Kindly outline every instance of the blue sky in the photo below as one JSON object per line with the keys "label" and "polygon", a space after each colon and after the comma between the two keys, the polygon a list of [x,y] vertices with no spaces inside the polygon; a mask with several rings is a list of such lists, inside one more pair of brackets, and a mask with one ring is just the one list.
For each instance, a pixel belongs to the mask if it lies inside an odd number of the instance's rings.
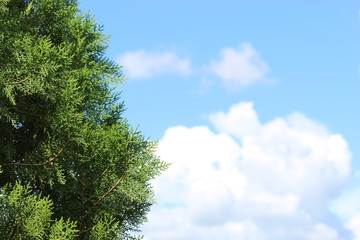
{"label": "blue sky", "polygon": [[[148,240],[167,239],[337,239],[360,239],[360,233],[352,230],[360,227],[360,115],[357,110],[360,99],[359,63],[360,49],[359,2],[354,0],[315,1],[253,0],[171,1],[157,0],[151,1],[83,0],[80,6],[85,12],[89,11],[111,36],[107,56],[122,65],[128,81],[118,88],[128,109],[125,114],[133,125],[138,125],[145,135],[159,140],[159,155],[166,161],[173,163],[172,168],[154,183],[159,203],[149,214],[149,223],[144,226],[144,233]],[[266,226],[274,223],[273,231]]]}

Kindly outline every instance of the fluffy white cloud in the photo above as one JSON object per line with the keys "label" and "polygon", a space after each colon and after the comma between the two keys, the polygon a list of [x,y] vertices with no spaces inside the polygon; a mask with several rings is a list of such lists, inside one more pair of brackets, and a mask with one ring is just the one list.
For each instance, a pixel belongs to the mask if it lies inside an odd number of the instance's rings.
{"label": "fluffy white cloud", "polygon": [[141,50],[137,50],[137,51],[125,53],[117,58],[117,63],[125,67],[123,69],[127,76],[131,78],[147,78],[151,77],[155,75],[169,73],[175,73],[184,75],[191,73],[190,67],[191,63],[190,60],[180,58],[176,53],[172,52],[153,52]]}
{"label": "fluffy white cloud", "polygon": [[327,204],[338,192],[349,173],[351,155],[346,142],[340,135],[330,133],[324,126],[298,113],[292,114],[285,118],[278,118],[264,124],[259,121],[252,103],[240,103],[231,107],[228,113],[219,112],[211,115],[210,120],[218,132],[211,131],[209,127],[203,126],[189,128],[181,126],[169,128],[159,144],[158,153],[163,160],[173,163],[170,169],[154,182],[154,186],[159,204],[152,209],[149,216],[149,222],[143,228],[148,240],[172,239],[177,240],[205,239],[252,240],[334,240],[349,239],[342,225],[337,222],[337,218],[328,211]]}
{"label": "fluffy white cloud", "polygon": [[[269,70],[267,63],[262,60],[259,53],[252,47],[250,43],[240,43],[237,48],[224,48],[220,50],[220,57],[211,61],[206,65],[205,69],[198,68],[196,72],[200,73],[203,87],[206,88],[213,84],[212,80],[209,80],[205,75],[209,74],[217,76],[227,88],[234,90],[251,85],[257,82],[264,80]],[[135,50],[137,51],[127,52],[117,57],[116,62],[122,66],[125,74],[131,79],[142,78],[149,78],[158,75],[170,73],[185,75],[193,73],[191,65],[191,60],[187,58],[180,58],[175,52],[169,51],[165,51],[159,52],[155,51]]]}
{"label": "fluffy white cloud", "polygon": [[212,61],[210,65],[210,69],[212,73],[219,77],[223,82],[229,89],[236,89],[250,85],[262,80],[268,72],[269,68],[266,62],[261,59],[258,52],[248,43],[242,43],[236,48],[225,48],[220,51],[220,59]]}
{"label": "fluffy white cloud", "polygon": [[347,225],[347,228],[351,230],[354,234],[354,239],[352,240],[360,240],[360,215],[357,215],[350,219],[350,220]]}
{"label": "fluffy white cloud", "polygon": [[313,231],[311,232],[306,236],[308,240],[336,240],[341,239],[338,234],[335,230],[330,228],[326,225],[322,224],[316,224],[314,227]]}

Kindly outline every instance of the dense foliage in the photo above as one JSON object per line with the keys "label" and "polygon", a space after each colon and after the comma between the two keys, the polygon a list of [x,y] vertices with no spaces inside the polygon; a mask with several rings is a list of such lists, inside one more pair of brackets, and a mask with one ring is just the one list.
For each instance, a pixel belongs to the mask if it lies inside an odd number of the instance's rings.
{"label": "dense foliage", "polygon": [[121,68],[105,57],[107,38],[91,16],[81,14],[76,0],[0,0],[0,172],[0,239],[133,239],[131,232],[138,230],[139,225],[146,220],[146,215],[153,201],[153,193],[149,182],[168,166],[154,155],[155,144],[144,137],[137,129],[133,129],[122,115],[124,107],[111,86],[122,82]]}

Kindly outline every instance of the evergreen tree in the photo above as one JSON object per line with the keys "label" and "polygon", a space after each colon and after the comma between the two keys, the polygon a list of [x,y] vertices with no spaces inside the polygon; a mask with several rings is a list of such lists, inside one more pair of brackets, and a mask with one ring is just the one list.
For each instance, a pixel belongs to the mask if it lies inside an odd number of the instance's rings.
{"label": "evergreen tree", "polygon": [[[138,230],[140,224],[146,220],[146,215],[154,201],[153,194],[149,181],[166,169],[167,164],[159,160],[154,153],[156,145],[143,136],[138,130],[131,127],[123,116],[124,106],[111,86],[122,83],[123,77],[120,67],[105,56],[108,37],[102,33],[102,28],[96,24],[93,18],[79,12],[77,0],[0,0],[0,180],[0,229],[1,239],[64,239],[112,239],[136,239],[131,233]],[[31,207],[37,212],[30,212]]]}

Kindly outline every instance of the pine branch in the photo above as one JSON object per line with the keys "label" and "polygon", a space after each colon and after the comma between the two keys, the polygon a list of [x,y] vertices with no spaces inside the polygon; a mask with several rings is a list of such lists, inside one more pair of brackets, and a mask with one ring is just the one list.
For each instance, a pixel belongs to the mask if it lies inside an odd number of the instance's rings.
{"label": "pine branch", "polygon": [[84,204],[91,200],[92,199],[97,195],[95,193],[89,197],[85,199],[81,198],[83,199],[82,204]]}
{"label": "pine branch", "polygon": [[90,183],[86,184],[81,179],[77,179],[81,185],[82,187],[82,195],[81,193],[82,204],[84,204],[95,197],[96,195],[95,193],[91,196],[85,199],[85,190],[103,176],[105,175],[105,174],[109,169],[110,168],[106,168],[103,172],[92,181]]}
{"label": "pine branch", "polygon": [[37,21],[42,19],[38,18],[28,18],[26,19],[21,19],[18,21],[24,22]]}
{"label": "pine branch", "polygon": [[15,109],[11,109],[16,112],[21,113],[32,116],[39,117],[46,117],[49,115],[45,115],[34,113],[24,111]]}
{"label": "pine branch", "polygon": [[114,190],[121,182],[125,176],[127,171],[127,169],[126,168],[123,172],[123,173],[116,183],[105,193],[92,205],[88,211],[83,214],[80,218],[80,223],[79,225],[80,229],[79,236],[83,234],[85,231],[86,230],[82,229],[86,218],[88,217],[89,213],[101,203],[110,193],[114,191]]}
{"label": "pine branch", "polygon": [[5,85],[17,85],[25,82],[29,80],[30,78],[30,76],[26,77],[26,78],[22,80],[17,82],[3,83]]}
{"label": "pine branch", "polygon": [[109,169],[109,167],[107,168],[97,177],[91,182],[90,183],[85,185],[84,188],[85,189],[89,187],[89,186],[93,184],[99,179],[103,176],[105,175],[105,174]]}
{"label": "pine branch", "polygon": [[126,174],[127,169],[125,169],[122,175],[114,185],[104,194],[103,194],[91,208],[90,210],[96,207],[100,202],[104,200],[106,196],[107,196],[118,186],[125,176]]}
{"label": "pine branch", "polygon": [[64,145],[56,155],[47,161],[40,163],[35,164],[25,163],[8,163],[0,164],[2,166],[26,166],[33,167],[44,166],[55,161],[59,156],[65,149],[69,143],[70,142],[70,138],[69,136],[65,144]]}

